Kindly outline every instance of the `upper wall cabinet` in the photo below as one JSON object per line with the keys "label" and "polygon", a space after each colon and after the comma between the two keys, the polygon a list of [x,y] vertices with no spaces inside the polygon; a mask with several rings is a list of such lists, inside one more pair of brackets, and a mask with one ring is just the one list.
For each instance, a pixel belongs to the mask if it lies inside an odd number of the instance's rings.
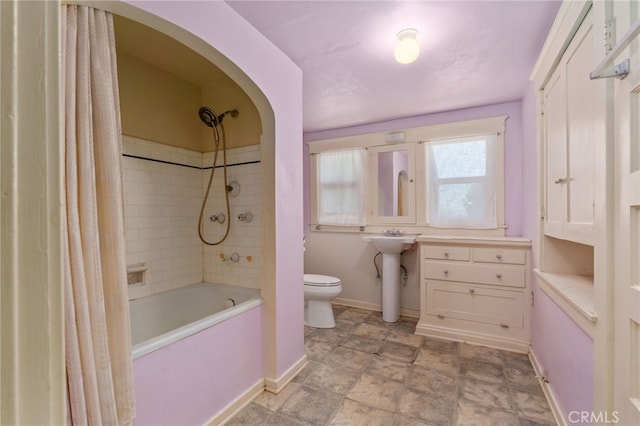
{"label": "upper wall cabinet", "polygon": [[589,245],[594,245],[594,189],[595,185],[594,130],[596,119],[594,104],[595,86],[588,76],[595,62],[593,48],[592,13],[589,12],[545,87],[543,93],[544,147],[544,233],[549,236]]}

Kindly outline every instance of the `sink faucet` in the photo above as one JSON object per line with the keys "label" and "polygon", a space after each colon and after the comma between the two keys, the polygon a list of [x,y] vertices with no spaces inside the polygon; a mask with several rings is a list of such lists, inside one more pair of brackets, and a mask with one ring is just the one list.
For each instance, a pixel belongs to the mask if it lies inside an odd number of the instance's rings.
{"label": "sink faucet", "polygon": [[383,231],[384,235],[389,236],[401,236],[404,232],[401,230],[397,230],[394,228],[391,230],[385,230]]}

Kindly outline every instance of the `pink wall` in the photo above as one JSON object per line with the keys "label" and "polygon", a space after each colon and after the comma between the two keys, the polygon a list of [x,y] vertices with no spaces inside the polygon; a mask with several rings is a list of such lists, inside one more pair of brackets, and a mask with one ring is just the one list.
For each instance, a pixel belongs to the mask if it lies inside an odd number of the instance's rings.
{"label": "pink wall", "polygon": [[[531,272],[531,279],[535,302],[532,312],[532,348],[546,375],[549,379],[549,384],[566,419],[570,411],[591,411],[593,404],[593,341],[554,303],[538,286],[535,274]],[[539,206],[537,197],[538,185],[537,173],[536,118],[536,101],[532,84],[523,99],[523,188],[522,192],[523,220],[523,236],[533,240],[532,260],[533,268],[537,267],[538,261],[536,255],[538,247]]]}
{"label": "pink wall", "polygon": [[[522,171],[522,108],[520,100],[519,101],[476,107],[421,116],[411,117],[389,121],[333,130],[305,133],[304,142],[363,134],[387,131],[477,119],[503,115],[509,116],[506,122],[505,143],[505,219],[508,227],[505,233],[509,236],[522,236],[522,199],[521,195]],[[308,151],[305,143],[305,194],[304,198],[305,218],[305,230],[307,230],[310,216],[309,207],[309,160]]]}
{"label": "pink wall", "polygon": [[263,346],[262,329],[255,325],[261,323],[264,308],[260,306],[135,360],[134,367],[136,398],[136,426],[149,425],[201,425],[205,423],[240,395],[244,393],[264,377],[263,359],[264,355]]}
{"label": "pink wall", "polygon": [[[195,35],[226,57],[245,74],[245,79],[236,81],[244,88],[249,80],[263,93],[264,98],[256,98],[248,91],[265,120],[269,121],[269,114],[273,112],[273,126],[275,133],[275,160],[273,181],[276,193],[275,200],[263,200],[263,210],[275,215],[275,223],[266,223],[265,227],[275,230],[275,241],[265,241],[265,247],[275,245],[275,265],[271,265],[275,271],[275,288],[263,288],[263,294],[269,293],[269,302],[265,303],[264,327],[275,336],[275,341],[265,342],[266,359],[265,376],[276,381],[304,355],[303,300],[303,270],[302,231],[303,227],[302,188],[302,72],[290,59],[226,4],[220,1],[167,2],[163,1],[128,1],[126,2]],[[229,352],[221,363],[233,363],[236,354]],[[269,126],[263,127],[268,132]]]}

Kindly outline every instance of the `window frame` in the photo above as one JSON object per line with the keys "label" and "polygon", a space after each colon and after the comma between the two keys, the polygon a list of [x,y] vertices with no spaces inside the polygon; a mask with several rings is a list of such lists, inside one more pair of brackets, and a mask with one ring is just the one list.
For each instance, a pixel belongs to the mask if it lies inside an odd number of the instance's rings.
{"label": "window frame", "polygon": [[[367,177],[367,152],[364,153],[361,166],[364,172],[363,178],[362,176],[364,189],[363,193],[362,219],[365,224],[351,225],[323,224],[319,223],[320,204],[319,199],[321,183],[317,181],[318,171],[318,155],[328,153],[337,153],[347,151],[363,150],[363,147],[352,147],[350,148],[344,148],[336,150],[326,150],[318,153],[314,153],[314,161],[312,162],[314,166],[315,192],[314,198],[315,206],[314,212],[316,216],[316,225],[346,228],[360,227],[365,225],[367,219],[365,207],[366,205]],[[324,187],[334,187],[340,189],[355,188],[360,184],[355,180],[348,183],[351,185],[332,183],[334,184],[325,184]]]}
{"label": "window frame", "polygon": [[[402,229],[405,233],[475,237],[504,237],[506,226],[505,221],[504,164],[504,138],[507,115],[479,119],[404,129],[395,129],[383,132],[363,134],[338,138],[308,142],[310,161],[309,173],[310,197],[310,229],[318,231],[349,232],[382,232],[393,227]],[[365,200],[366,225],[362,227],[356,226],[342,226],[318,225],[317,184],[317,166],[314,154],[327,151],[355,148],[371,148],[379,146],[393,147],[404,143],[415,144],[415,160],[410,160],[414,166],[415,184],[412,190],[415,204],[415,223],[398,223],[387,218],[369,214],[371,203],[371,191],[377,191],[377,175],[369,170],[367,160]],[[418,202],[417,194],[426,194],[427,172],[426,167],[418,167],[425,164],[429,140],[440,139],[462,138],[482,135],[494,132],[497,136],[496,157],[496,211],[497,229],[449,228],[435,228],[428,224],[427,202]],[[386,142],[387,135],[404,132],[404,139],[396,144]]]}
{"label": "window frame", "polygon": [[[318,189],[317,174],[318,170],[317,165],[317,154],[324,152],[363,148],[367,149],[370,144],[366,134],[356,136],[339,138],[327,140],[308,142],[309,152],[309,174],[310,196],[309,200],[310,214],[310,219],[309,226],[316,231],[325,230],[341,232],[355,232],[364,230],[365,226],[349,226],[327,225],[320,225],[318,218]],[[365,207],[366,205],[366,194],[369,183],[368,173],[365,183]],[[365,169],[367,167],[365,159]]]}
{"label": "window frame", "polygon": [[[426,177],[425,192],[422,193],[426,196],[424,201],[425,205],[426,216],[424,220],[427,225],[434,228],[443,229],[494,229],[503,224],[504,220],[500,221],[499,208],[499,197],[500,185],[498,173],[499,169],[498,155],[499,147],[499,135],[495,132],[487,132],[487,133],[465,136],[457,136],[450,138],[446,138],[430,139],[424,146],[424,164]],[[471,184],[476,183],[485,184],[492,181],[495,194],[495,215],[496,227],[488,228],[470,227],[472,226],[455,227],[437,226],[433,225],[435,219],[431,216],[430,208],[432,203],[433,195],[429,193],[429,189],[439,187],[440,185],[463,184]],[[479,139],[482,138],[490,139],[493,146],[486,151],[486,174],[481,176],[475,176],[440,178],[435,180],[431,178],[430,168],[432,163],[430,148],[435,144],[448,144],[463,143]]]}

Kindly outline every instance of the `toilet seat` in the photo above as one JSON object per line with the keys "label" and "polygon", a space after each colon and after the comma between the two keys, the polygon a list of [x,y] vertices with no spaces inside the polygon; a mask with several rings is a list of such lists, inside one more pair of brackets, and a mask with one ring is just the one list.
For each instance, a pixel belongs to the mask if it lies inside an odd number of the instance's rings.
{"label": "toilet seat", "polygon": [[341,280],[335,277],[325,275],[309,274],[304,274],[304,285],[318,287],[333,287],[341,285]]}

